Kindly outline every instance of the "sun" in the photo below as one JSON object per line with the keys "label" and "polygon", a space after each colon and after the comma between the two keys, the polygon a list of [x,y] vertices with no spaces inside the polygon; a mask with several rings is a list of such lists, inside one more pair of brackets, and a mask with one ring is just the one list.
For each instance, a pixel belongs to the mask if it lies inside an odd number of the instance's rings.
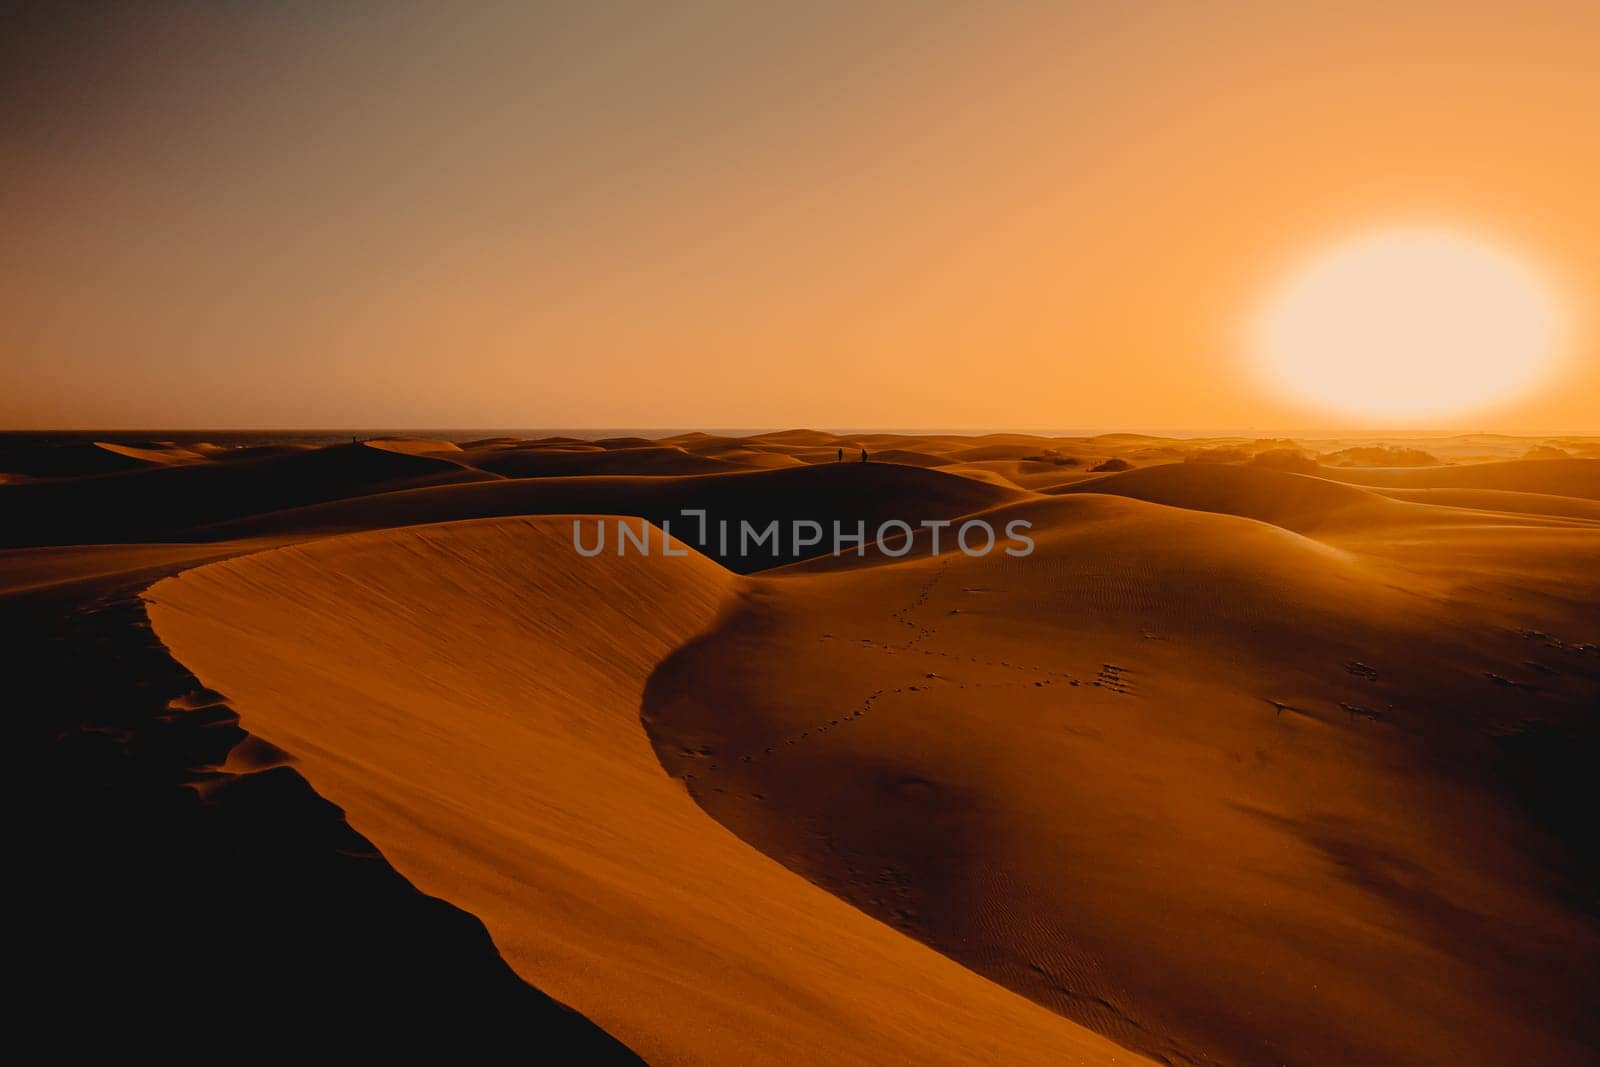
{"label": "sun", "polygon": [[1558,329],[1556,304],[1543,282],[1521,261],[1489,244],[1444,231],[1395,230],[1363,236],[1326,250],[1295,270],[1268,301],[1256,327],[1255,347],[1269,377],[1298,399],[1325,410],[1368,417],[1418,419],[1471,412],[1508,400],[1540,379],[1554,358]]}

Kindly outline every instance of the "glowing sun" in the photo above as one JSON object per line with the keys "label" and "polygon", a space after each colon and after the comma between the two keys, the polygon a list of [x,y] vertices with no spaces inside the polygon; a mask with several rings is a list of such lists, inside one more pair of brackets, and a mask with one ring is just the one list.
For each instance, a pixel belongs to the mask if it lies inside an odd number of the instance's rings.
{"label": "glowing sun", "polygon": [[1554,300],[1531,270],[1511,256],[1487,244],[1448,233],[1407,229],[1364,236],[1325,251],[1294,271],[1268,302],[1257,326],[1256,346],[1270,377],[1295,396],[1323,409],[1376,417],[1427,417],[1471,411],[1505,400],[1535,382],[1553,359],[1558,319]]}

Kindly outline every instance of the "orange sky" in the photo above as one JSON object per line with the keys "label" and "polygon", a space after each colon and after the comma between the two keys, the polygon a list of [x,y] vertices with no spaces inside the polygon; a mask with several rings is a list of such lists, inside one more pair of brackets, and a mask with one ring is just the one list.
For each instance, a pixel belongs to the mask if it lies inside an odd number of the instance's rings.
{"label": "orange sky", "polygon": [[1249,370],[1243,326],[1285,268],[1325,244],[1388,225],[1449,226],[1513,250],[1554,281],[1576,327],[1557,374],[1517,401],[1455,420],[1461,428],[1528,432],[1600,430],[1600,72],[1600,8],[1593,4],[1141,4],[937,5],[474,5],[350,10],[334,5],[19,16],[0,47],[0,427],[771,427],[1289,429],[1353,423],[1285,400]]}

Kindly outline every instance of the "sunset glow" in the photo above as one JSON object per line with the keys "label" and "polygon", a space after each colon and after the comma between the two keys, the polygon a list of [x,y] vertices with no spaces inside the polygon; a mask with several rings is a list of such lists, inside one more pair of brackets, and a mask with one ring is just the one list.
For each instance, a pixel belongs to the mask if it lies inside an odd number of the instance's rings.
{"label": "sunset glow", "polygon": [[1543,284],[1524,263],[1488,244],[1440,231],[1394,231],[1364,237],[1326,251],[1295,271],[1272,298],[1260,322],[1257,343],[1269,374],[1282,389],[1320,408],[1344,414],[1399,418],[1426,418],[1474,411],[1507,401],[1538,380],[1549,364],[1557,341],[1558,308]]}
{"label": "sunset glow", "polygon": [[[195,5],[50,5],[0,36],[0,168],[7,251],[0,258],[0,424],[10,428],[725,428],[836,427],[1267,432],[1428,425],[1510,433],[1600,430],[1600,367],[1591,323],[1600,304],[1600,128],[1599,17],[1592,4],[1506,9],[1436,4],[1261,5],[1224,4],[811,5],[776,16],[754,4],[489,5],[471,19],[434,5],[395,5],[371,20],[323,4],[235,5],[214,18]],[[1340,321],[1258,374],[1245,335],[1309,256],[1393,227],[1434,226],[1513,264],[1484,275],[1498,319],[1456,323],[1471,343],[1437,383],[1397,372],[1384,315]],[[1543,310],[1517,302],[1524,269],[1559,287],[1562,361],[1545,364]],[[1392,394],[1348,361],[1370,357]],[[1420,305],[1410,325],[1443,342]]]}

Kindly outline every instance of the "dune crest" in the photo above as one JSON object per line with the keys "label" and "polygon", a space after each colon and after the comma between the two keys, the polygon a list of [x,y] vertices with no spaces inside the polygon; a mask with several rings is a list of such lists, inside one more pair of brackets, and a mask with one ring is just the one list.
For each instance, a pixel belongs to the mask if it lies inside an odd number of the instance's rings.
{"label": "dune crest", "polygon": [[1130,1063],[1139,1057],[975,974],[870,918],[756,852],[712,821],[660,767],[638,717],[646,680],[659,662],[747,594],[742,581],[700,555],[577,559],[568,518],[488,520],[346,536],[206,566],[151,587],[150,616],[159,636],[206,684],[226,693],[250,733],[294,756],[297,768],[418,886],[481,917],[511,967],[615,1034],[651,1062],[883,1062]]}

